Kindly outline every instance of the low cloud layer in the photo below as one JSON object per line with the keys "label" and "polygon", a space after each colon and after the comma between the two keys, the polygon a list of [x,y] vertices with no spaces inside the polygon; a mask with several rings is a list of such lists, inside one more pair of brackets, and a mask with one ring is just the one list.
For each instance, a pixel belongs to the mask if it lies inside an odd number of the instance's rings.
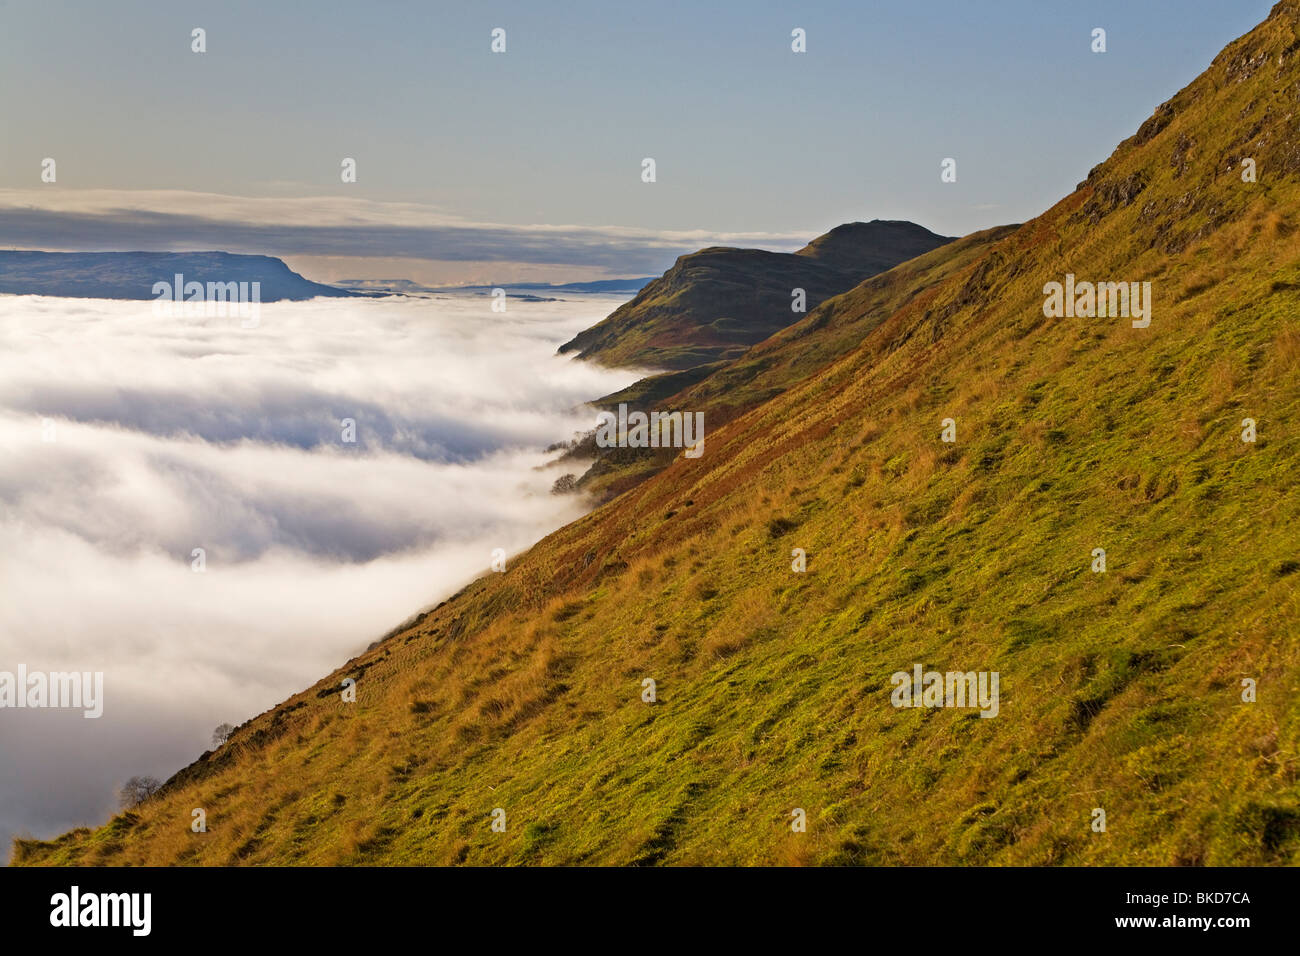
{"label": "low cloud layer", "polygon": [[47,190],[0,190],[0,247],[86,251],[139,250],[146,251],[213,250],[286,256],[338,256],[468,263],[515,263],[601,267],[611,276],[646,276],[664,271],[680,256],[710,245],[744,245],[787,251],[799,248],[813,237],[765,233],[712,233],[699,230],[655,232],[616,226],[510,225],[466,221],[423,205],[331,197],[249,198],[176,191],[65,190],[53,186]]}
{"label": "low cloud layer", "polygon": [[[510,304],[507,314],[492,313],[487,298],[332,300],[264,305],[257,329],[241,329],[237,319],[169,319],[153,316],[148,303],[0,296],[0,583],[0,669],[104,671],[105,713],[98,721],[70,712],[0,710],[0,840],[22,832],[45,837],[73,825],[100,823],[113,809],[113,789],[133,773],[166,777],[206,748],[215,724],[241,722],[313,682],[403,619],[486,571],[493,547],[514,553],[582,512],[581,501],[548,493],[557,472],[541,448],[593,425],[580,403],[627,385],[635,376],[556,358],[555,346],[610,312],[618,300]],[[343,418],[356,420],[356,443],[342,441]],[[206,571],[191,570],[193,549],[205,549]]]}

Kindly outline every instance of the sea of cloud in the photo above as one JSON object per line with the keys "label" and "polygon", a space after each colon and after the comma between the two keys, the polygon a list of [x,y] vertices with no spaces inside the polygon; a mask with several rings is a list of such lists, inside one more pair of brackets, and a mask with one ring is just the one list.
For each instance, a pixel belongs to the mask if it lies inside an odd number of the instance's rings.
{"label": "sea of cloud", "polygon": [[[0,709],[0,847],[17,833],[46,837],[74,825],[101,823],[115,808],[115,788],[133,774],[165,778],[207,748],[214,725],[241,722],[317,680],[398,623],[487,570],[494,547],[515,553],[583,512],[583,499],[549,493],[561,473],[544,447],[594,426],[595,414],[581,403],[623,387],[637,376],[555,357],[555,347],[610,312],[620,300],[589,296],[554,302],[509,301],[506,313],[493,313],[487,297],[348,299],[262,305],[258,327],[242,329],[239,318],[161,318],[145,303],[0,295],[0,670],[104,671],[104,716],[94,721],[70,711]],[[344,419],[355,420],[355,442],[344,442]],[[196,548],[204,549],[205,571],[193,570]]]}

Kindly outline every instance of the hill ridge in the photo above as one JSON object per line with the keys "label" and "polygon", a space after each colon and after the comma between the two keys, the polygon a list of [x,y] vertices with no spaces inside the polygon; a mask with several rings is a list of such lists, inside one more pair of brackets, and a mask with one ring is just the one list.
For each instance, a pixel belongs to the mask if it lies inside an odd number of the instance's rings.
{"label": "hill ridge", "polygon": [[[673,266],[603,320],[560,346],[558,352],[611,365],[682,370],[738,357],[745,349],[794,322],[826,300],[891,267],[951,241],[913,223],[875,220],[869,223],[847,223],[818,237],[794,254],[715,245],[679,257]],[[803,290],[802,310],[796,311],[795,289]]]}

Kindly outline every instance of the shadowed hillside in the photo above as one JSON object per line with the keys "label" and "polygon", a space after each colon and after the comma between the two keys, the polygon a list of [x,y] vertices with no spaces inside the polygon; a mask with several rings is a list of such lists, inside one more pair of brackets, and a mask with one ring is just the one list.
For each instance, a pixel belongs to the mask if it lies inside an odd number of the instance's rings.
{"label": "shadowed hillside", "polygon": [[601,322],[561,346],[559,351],[610,365],[682,370],[739,356],[746,348],[804,317],[792,309],[794,289],[804,289],[807,310],[867,278],[950,241],[913,223],[878,221],[841,225],[794,254],[714,246],[679,258],[672,268]]}
{"label": "shadowed hillside", "polygon": [[[16,863],[611,863],[1300,864],[1300,646],[1296,645],[1300,442],[1300,126],[1300,5],[1288,2],[1222,54],[1050,211],[977,249],[972,259],[883,318],[868,316],[880,291],[861,286],[822,320],[860,343],[710,434],[704,456],[672,465],[487,575],[308,690],[236,730],[229,743],[181,771],[152,799],[99,828],[16,845]],[[968,709],[891,707],[891,674],[925,669],[998,672],[1002,699],[993,720]],[[1125,317],[1047,317],[1043,287],[1068,275],[1092,282],[1150,282],[1155,305],[1145,329]],[[194,807],[207,809],[208,833],[190,832]],[[343,678],[357,678],[357,703],[339,699]],[[793,809],[807,811],[807,833],[791,832]],[[940,441],[942,420],[953,419],[956,442]],[[1243,701],[1242,679],[1257,681],[1257,700]],[[494,808],[505,810],[506,832],[490,829]],[[792,571],[793,549],[807,552],[806,571]],[[1258,181],[1243,181],[1243,159],[1254,159]],[[744,388],[768,387],[737,365]],[[1256,422],[1257,441],[1241,440],[1246,418]],[[1091,829],[1096,809],[1106,811],[1106,832]]]}

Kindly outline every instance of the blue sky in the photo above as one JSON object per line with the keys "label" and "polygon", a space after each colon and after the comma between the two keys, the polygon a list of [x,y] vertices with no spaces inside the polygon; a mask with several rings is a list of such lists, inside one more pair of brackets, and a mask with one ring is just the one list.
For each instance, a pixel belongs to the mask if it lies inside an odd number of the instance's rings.
{"label": "blue sky", "polygon": [[[949,235],[1034,216],[1067,193],[1157,106],[1206,68],[1223,46],[1265,18],[1270,5],[1262,0],[1153,0],[1118,2],[915,0],[905,3],[602,2],[445,4],[405,2],[67,2],[7,0],[0,13],[0,247],[113,248],[120,234],[133,248],[225,248],[285,255],[328,279],[347,271],[479,281],[640,274],[662,271],[676,255],[711,240],[789,249],[845,220],[903,217]],[[941,184],[938,165],[945,156],[957,159],[958,182]],[[339,181],[344,156],[358,160],[357,183]],[[507,30],[506,53],[489,52],[492,28]],[[1092,28],[1107,30],[1107,53],[1090,52]],[[57,183],[40,183],[44,157],[57,159]],[[207,30],[207,53],[190,52],[193,27]],[[792,54],[790,31],[806,29],[808,52]],[[657,162],[657,183],[640,182],[642,158]],[[224,206],[211,196],[258,200]],[[343,230],[323,244],[318,228]]]}

